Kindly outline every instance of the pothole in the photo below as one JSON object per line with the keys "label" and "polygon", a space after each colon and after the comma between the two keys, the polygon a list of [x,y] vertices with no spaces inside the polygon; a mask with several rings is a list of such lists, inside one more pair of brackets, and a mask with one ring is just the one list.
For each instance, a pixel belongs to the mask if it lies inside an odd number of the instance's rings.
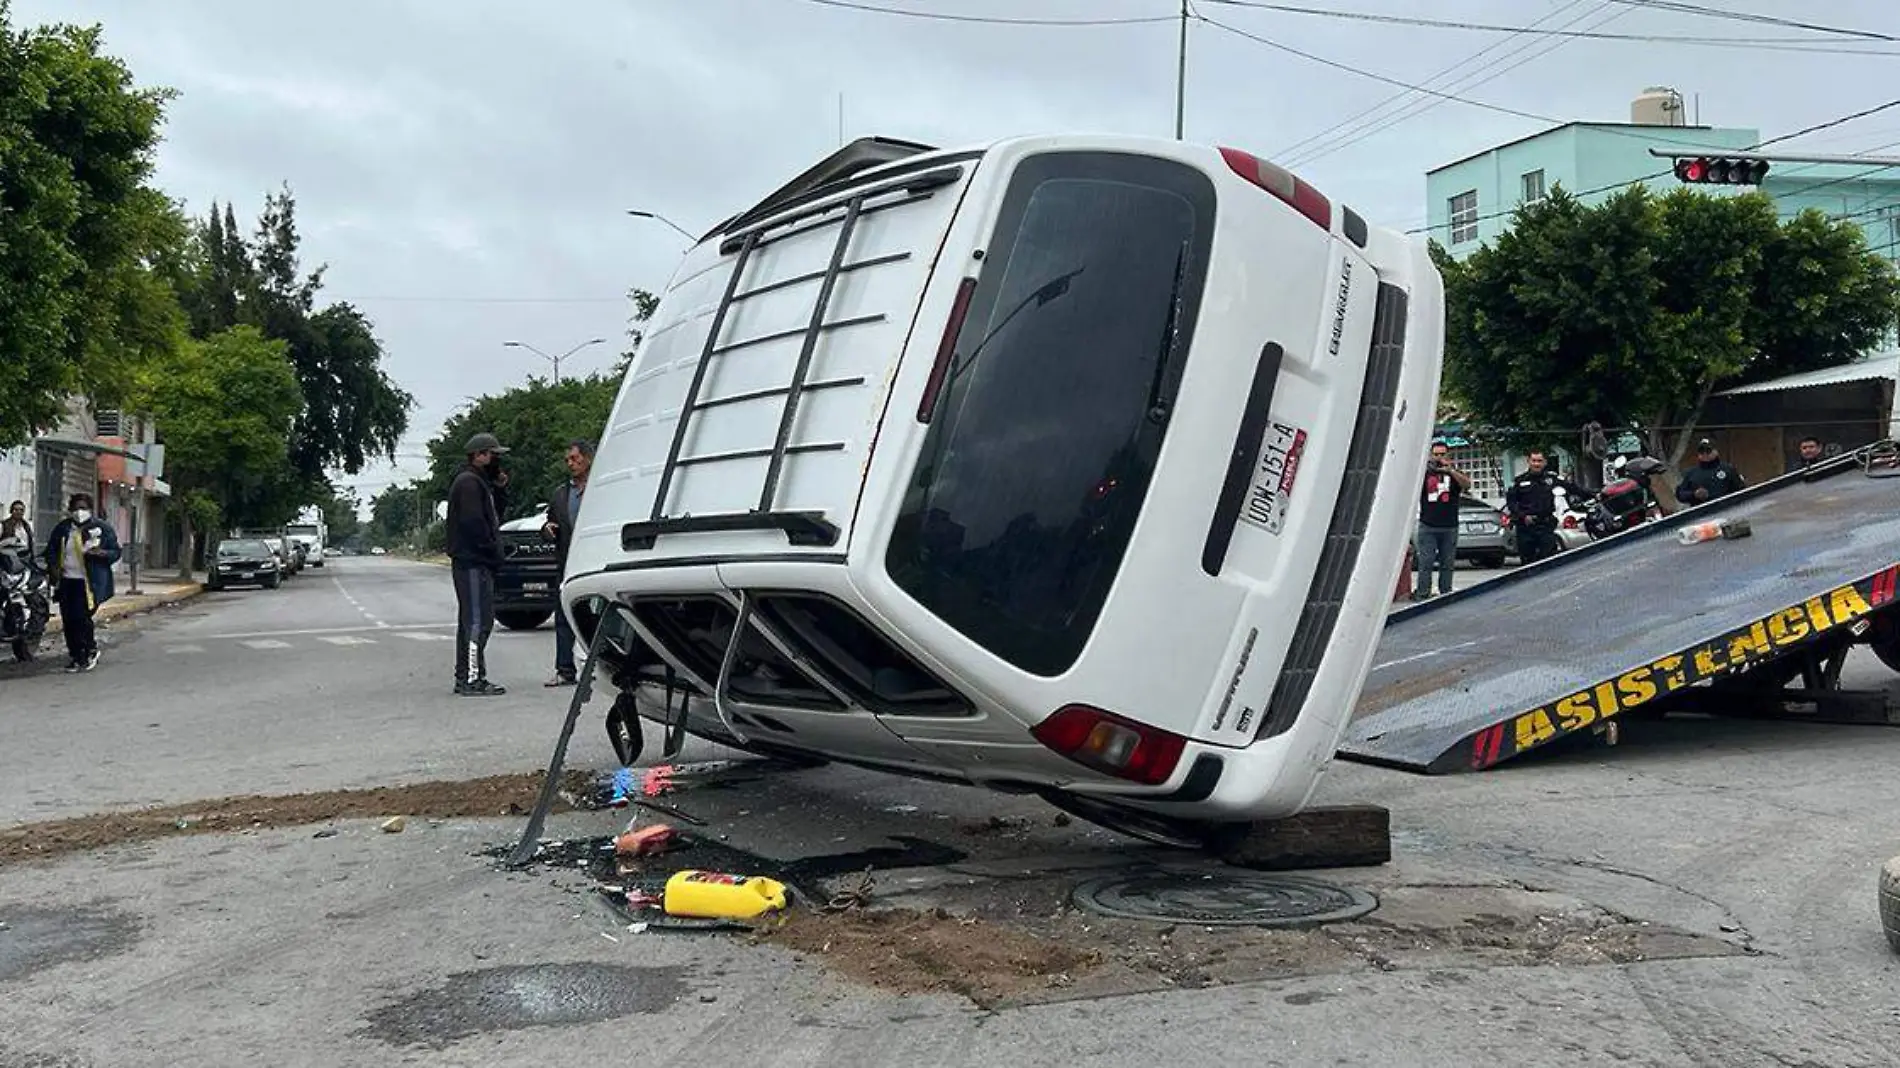
{"label": "pothole", "polygon": [[64,908],[0,907],[0,982],[12,981],[59,964],[94,960],[128,950],[139,935],[140,925],[134,917],[93,907]]}
{"label": "pothole", "polygon": [[1183,872],[1161,871],[1107,876],[1087,881],[1076,887],[1072,899],[1078,907],[1105,916],[1151,922],[1265,928],[1307,928],[1359,918],[1377,909],[1378,899],[1368,892],[1296,877],[1250,872]]}
{"label": "pothole", "polygon": [[441,985],[399,999],[368,1014],[364,1033],[389,1045],[441,1048],[477,1034],[595,1023],[631,1015],[663,1011],[679,1000],[688,989],[679,968],[641,967],[583,962],[495,967],[450,975]]}

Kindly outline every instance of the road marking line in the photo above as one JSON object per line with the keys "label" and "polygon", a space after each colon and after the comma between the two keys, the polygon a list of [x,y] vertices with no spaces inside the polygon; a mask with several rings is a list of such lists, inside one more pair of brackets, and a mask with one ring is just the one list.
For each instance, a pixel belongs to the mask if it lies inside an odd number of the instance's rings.
{"label": "road marking line", "polygon": [[240,643],[248,647],[259,650],[276,649],[287,649],[292,648],[290,643],[272,640],[253,640]]}
{"label": "road marking line", "polygon": [[417,641],[433,642],[442,641],[454,641],[454,636],[449,634],[414,631],[400,633],[396,636]]}
{"label": "road marking line", "polygon": [[235,640],[274,637],[299,637],[329,634],[346,634],[374,630],[406,631],[421,630],[455,630],[456,623],[449,623],[380,625],[376,626],[355,625],[351,626],[228,633],[205,635],[193,635],[200,640]]}
{"label": "road marking line", "polygon": [[339,646],[355,646],[376,644],[375,640],[356,636],[324,636],[317,640]]}
{"label": "road marking line", "polygon": [[177,646],[168,647],[164,650],[168,654],[180,654],[201,653],[205,651],[204,646],[194,645],[181,645]]}

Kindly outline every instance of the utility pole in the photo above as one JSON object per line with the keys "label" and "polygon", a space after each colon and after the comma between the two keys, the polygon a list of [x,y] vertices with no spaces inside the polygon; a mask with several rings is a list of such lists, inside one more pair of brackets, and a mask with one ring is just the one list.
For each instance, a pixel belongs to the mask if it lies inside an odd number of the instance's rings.
{"label": "utility pole", "polygon": [[1185,85],[1187,66],[1187,45],[1188,27],[1190,15],[1189,0],[1181,0],[1180,13],[1175,125],[1175,136],[1178,141],[1184,139]]}

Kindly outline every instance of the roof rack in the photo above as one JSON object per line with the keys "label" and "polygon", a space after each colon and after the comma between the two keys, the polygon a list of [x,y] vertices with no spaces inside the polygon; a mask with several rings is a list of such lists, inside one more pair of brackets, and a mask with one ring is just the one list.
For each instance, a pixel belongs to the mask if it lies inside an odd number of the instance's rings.
{"label": "roof rack", "polygon": [[883,137],[865,137],[852,142],[810,168],[767,196],[750,209],[721,223],[701,239],[705,240],[719,234],[726,234],[767,216],[789,203],[825,187],[840,183],[866,170],[937,150],[937,146]]}

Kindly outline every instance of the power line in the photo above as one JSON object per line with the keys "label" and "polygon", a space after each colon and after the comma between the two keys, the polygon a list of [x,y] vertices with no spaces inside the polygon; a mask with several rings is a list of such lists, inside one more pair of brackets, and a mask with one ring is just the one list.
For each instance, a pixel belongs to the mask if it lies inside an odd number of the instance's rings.
{"label": "power line", "polygon": [[1806,30],[1839,36],[1884,41],[1900,41],[1900,37],[1880,32],[1830,26],[1746,12],[1710,8],[1674,0],[1614,0],[1632,7],[1694,15],[1705,17]]}
{"label": "power line", "polygon": [[[1411,90],[1405,90],[1386,97],[1378,103],[1302,140],[1274,151],[1270,157],[1290,166],[1296,165],[1294,155],[1304,156],[1310,145],[1329,139],[1336,131],[1347,130],[1353,132],[1375,125],[1390,115],[1364,123],[1359,121],[1382,111],[1395,102],[1404,102],[1395,114],[1403,114],[1415,100],[1416,94]],[[1506,37],[1429,76],[1420,84],[1435,85],[1443,78],[1476,61],[1487,54],[1510,44],[1516,37]],[[1568,0],[1562,7],[1538,19],[1532,26],[1540,24],[1582,4],[1585,0]],[[1495,60],[1446,84],[1447,88],[1461,88],[1465,79],[1495,64]]]}
{"label": "power line", "polygon": [[1041,26],[1106,26],[1173,23],[1179,19],[1177,15],[1068,19],[978,16],[919,11],[844,0],[802,0],[807,3],[828,7],[927,20],[994,25]]}
{"label": "power line", "polygon": [[[1544,41],[1532,39],[1472,71],[1448,87],[1463,92],[1491,82],[1520,67],[1554,52],[1570,42],[1563,39]],[[1446,100],[1416,100],[1396,113],[1376,121],[1358,132],[1322,150],[1303,153],[1298,165],[1309,164],[1411,119],[1443,106]],[[1595,6],[1564,23],[1562,29],[1578,25],[1611,8],[1610,0],[1601,0]],[[1628,11],[1619,9],[1610,12],[1608,17],[1594,23],[1593,28],[1600,28],[1622,17]]]}
{"label": "power line", "polygon": [[[1900,98],[1750,145],[1740,151],[1753,151],[1837,126],[1895,108],[1900,108]],[[1570,194],[1574,197],[1581,198],[1628,187],[1672,174],[1674,168],[1635,178],[1625,180]],[[1514,214],[1517,208],[1492,211],[1467,222],[1480,222]],[[1435,226],[1429,225],[1408,230],[1408,234],[1428,233],[1437,229],[1450,229],[1451,222]]]}
{"label": "power line", "polygon": [[1569,39],[1681,44],[1686,45],[1814,52],[1830,54],[1900,55],[1900,51],[1880,49],[1846,49],[1825,44],[1813,37],[1718,37],[1689,35],[1618,33],[1593,30],[1537,29],[1535,25],[1517,26],[1309,7],[1253,0],[1204,0],[1210,4],[1340,20],[1437,29],[1565,38]]}

